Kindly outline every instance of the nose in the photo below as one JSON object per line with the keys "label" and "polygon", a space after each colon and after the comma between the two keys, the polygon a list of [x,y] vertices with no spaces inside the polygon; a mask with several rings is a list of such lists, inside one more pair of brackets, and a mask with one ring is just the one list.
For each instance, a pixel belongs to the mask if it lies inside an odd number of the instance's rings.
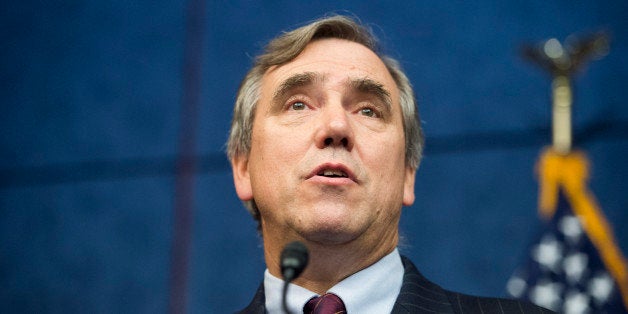
{"label": "nose", "polygon": [[354,142],[354,137],[353,130],[350,119],[350,113],[345,110],[341,105],[333,106],[329,105],[322,109],[323,113],[319,118],[315,139],[317,147],[321,149],[329,147],[338,148],[343,148],[348,150],[352,149]]}

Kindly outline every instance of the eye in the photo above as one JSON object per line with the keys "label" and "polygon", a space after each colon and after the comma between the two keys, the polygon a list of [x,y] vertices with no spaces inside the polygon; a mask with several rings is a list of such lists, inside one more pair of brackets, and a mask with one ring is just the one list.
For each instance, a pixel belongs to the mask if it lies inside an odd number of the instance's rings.
{"label": "eye", "polygon": [[361,109],[360,110],[360,114],[361,114],[368,117],[375,117],[376,115],[375,111],[371,108],[363,108]]}
{"label": "eye", "polygon": [[306,109],[306,106],[304,102],[296,101],[298,102],[295,102],[289,107],[293,110],[302,110]]}

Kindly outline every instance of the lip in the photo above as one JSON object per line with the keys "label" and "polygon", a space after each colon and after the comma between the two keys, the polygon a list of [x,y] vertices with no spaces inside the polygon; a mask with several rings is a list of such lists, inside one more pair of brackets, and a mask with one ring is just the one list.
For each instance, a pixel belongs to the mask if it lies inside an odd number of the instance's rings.
{"label": "lip", "polygon": [[[354,174],[346,165],[339,163],[325,163],[318,166],[312,171],[309,174],[306,178],[306,180],[318,182],[331,185],[341,185],[353,183],[359,183]],[[348,177],[327,177],[317,175],[324,170],[335,170],[344,172]]]}

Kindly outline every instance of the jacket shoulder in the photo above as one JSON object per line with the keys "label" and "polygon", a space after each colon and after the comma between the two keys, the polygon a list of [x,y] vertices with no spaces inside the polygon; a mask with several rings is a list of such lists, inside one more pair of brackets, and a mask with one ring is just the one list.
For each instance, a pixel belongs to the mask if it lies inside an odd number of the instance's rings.
{"label": "jacket shoulder", "polygon": [[519,313],[523,314],[534,313],[540,314],[551,313],[556,313],[547,309],[540,307],[529,302],[511,299],[501,298],[482,297],[463,294],[446,290],[445,292],[455,313]]}
{"label": "jacket shoulder", "polygon": [[252,301],[247,307],[240,311],[236,312],[238,314],[265,314],[265,295],[264,286],[265,285],[261,284],[256,293]]}
{"label": "jacket shoulder", "polygon": [[537,314],[554,313],[554,312],[524,301],[501,298],[480,297],[451,291],[443,288],[425,278],[408,258],[401,256],[405,271],[402,288],[392,313],[456,313],[460,314],[467,313],[520,313],[524,314],[533,313]]}

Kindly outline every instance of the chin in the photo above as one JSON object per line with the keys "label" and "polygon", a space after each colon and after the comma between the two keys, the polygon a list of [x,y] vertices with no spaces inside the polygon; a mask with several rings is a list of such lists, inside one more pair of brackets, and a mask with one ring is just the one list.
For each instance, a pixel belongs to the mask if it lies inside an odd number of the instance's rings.
{"label": "chin", "polygon": [[356,237],[352,235],[341,233],[328,233],[318,232],[320,233],[306,235],[305,238],[307,241],[315,243],[322,245],[340,245],[348,243],[356,239]]}
{"label": "chin", "polygon": [[363,232],[354,228],[348,227],[345,221],[334,224],[329,222],[318,224],[312,224],[301,233],[304,239],[315,243],[331,245],[338,245],[347,243],[352,241],[359,237]]}
{"label": "chin", "polygon": [[293,221],[295,229],[308,241],[331,244],[340,244],[350,242],[357,238],[365,232],[370,224],[367,216],[360,215],[358,210],[349,206],[335,202],[322,202],[310,207],[313,208],[309,213],[302,215],[297,219]]}

